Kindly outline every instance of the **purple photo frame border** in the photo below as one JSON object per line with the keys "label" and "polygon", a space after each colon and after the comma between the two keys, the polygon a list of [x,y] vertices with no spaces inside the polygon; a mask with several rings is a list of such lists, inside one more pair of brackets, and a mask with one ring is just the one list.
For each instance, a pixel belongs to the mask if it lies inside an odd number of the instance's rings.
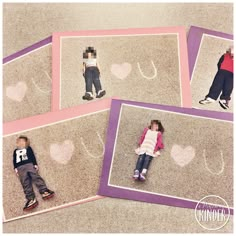
{"label": "purple photo frame border", "polygon": [[221,37],[227,39],[232,39],[233,41],[233,35],[216,31],[203,28],[195,26],[191,26],[188,34],[187,41],[188,52],[189,64],[190,80],[191,80],[194,67],[198,53],[199,49],[203,34],[209,34],[209,35]]}
{"label": "purple photo frame border", "polygon": [[[156,194],[147,193],[113,187],[108,185],[109,174],[111,165],[114,148],[114,144],[116,136],[120,112],[122,104],[132,105],[141,106],[139,107],[158,109],[173,112],[192,115],[203,117],[216,119],[220,121],[224,120],[227,121],[233,121],[233,114],[229,113],[225,113],[205,110],[201,110],[188,108],[183,108],[163,105],[142,103],[143,102],[135,102],[131,101],[123,100],[112,99],[108,129],[102,170],[98,195],[134,200],[147,202],[150,203],[160,204],[177,207],[195,209],[197,204],[197,200],[195,201],[187,200],[174,197],[170,196],[164,196]],[[230,208],[230,214],[233,215],[233,210],[234,209]]]}
{"label": "purple photo frame border", "polygon": [[34,44],[19,51],[8,56],[4,58],[3,59],[3,64],[5,64],[13,60],[26,54],[31,52],[32,51],[37,49],[48,44],[52,43],[52,36],[50,36]]}

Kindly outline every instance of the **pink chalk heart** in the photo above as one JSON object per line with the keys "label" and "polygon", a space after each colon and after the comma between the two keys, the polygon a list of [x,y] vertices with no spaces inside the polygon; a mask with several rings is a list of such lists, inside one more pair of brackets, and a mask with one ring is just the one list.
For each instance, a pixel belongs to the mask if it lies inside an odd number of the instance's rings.
{"label": "pink chalk heart", "polygon": [[74,149],[74,145],[72,141],[70,140],[65,140],[61,145],[59,144],[51,144],[50,147],[50,154],[51,158],[61,164],[66,164],[70,161],[73,154]]}
{"label": "pink chalk heart", "polygon": [[122,80],[126,78],[129,74],[131,72],[132,68],[131,64],[127,63],[122,63],[124,64],[112,64],[111,67],[111,73],[117,77],[118,78]]}
{"label": "pink chalk heart", "polygon": [[181,146],[174,144],[171,150],[171,156],[178,165],[182,167],[190,163],[195,156],[195,151],[193,147],[189,146],[182,148]]}
{"label": "pink chalk heart", "polygon": [[19,82],[14,86],[8,86],[6,89],[6,96],[12,100],[19,102],[21,102],[25,96],[27,90],[27,86],[25,82],[21,81]]}

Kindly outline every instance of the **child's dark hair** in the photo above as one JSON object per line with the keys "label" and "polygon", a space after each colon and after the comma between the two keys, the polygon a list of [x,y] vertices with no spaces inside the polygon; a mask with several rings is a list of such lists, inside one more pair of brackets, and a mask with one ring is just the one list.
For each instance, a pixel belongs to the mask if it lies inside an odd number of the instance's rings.
{"label": "child's dark hair", "polygon": [[158,131],[161,131],[159,132],[164,133],[164,128],[160,120],[151,120],[151,123],[148,128],[151,129],[151,128],[153,124],[157,124],[158,126]]}
{"label": "child's dark hair", "polygon": [[90,47],[86,47],[85,51],[83,53],[83,58],[86,59],[88,58],[88,53],[91,53],[94,58],[96,58],[97,54],[96,49],[95,51],[94,47],[88,46]]}
{"label": "child's dark hair", "polygon": [[22,135],[18,137],[17,140],[22,139],[27,143],[28,146],[29,144],[29,138],[26,136]]}

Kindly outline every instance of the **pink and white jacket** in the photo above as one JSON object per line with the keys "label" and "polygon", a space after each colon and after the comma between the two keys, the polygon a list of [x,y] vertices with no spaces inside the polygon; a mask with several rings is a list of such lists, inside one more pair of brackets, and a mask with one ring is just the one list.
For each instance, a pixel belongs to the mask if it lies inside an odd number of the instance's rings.
{"label": "pink and white jacket", "polygon": [[154,153],[155,153],[161,149],[165,148],[162,140],[162,133],[158,131],[152,131],[151,129],[147,128],[145,128],[140,139],[138,144],[140,145],[139,154],[140,155],[146,153],[146,154],[151,156],[155,156]]}

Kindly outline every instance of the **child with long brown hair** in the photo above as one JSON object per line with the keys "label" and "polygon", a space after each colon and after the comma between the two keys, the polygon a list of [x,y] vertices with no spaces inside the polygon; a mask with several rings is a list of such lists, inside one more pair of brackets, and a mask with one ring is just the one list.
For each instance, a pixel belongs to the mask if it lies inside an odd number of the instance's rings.
{"label": "child with long brown hair", "polygon": [[135,151],[139,156],[136,164],[136,168],[135,168],[133,177],[136,181],[137,180],[145,181],[146,177],[147,171],[154,156],[155,157],[156,157],[160,155],[160,150],[164,148],[163,139],[162,141],[162,136],[164,132],[164,128],[160,120],[152,120],[150,125],[144,129],[144,130],[138,144],[139,146]]}

